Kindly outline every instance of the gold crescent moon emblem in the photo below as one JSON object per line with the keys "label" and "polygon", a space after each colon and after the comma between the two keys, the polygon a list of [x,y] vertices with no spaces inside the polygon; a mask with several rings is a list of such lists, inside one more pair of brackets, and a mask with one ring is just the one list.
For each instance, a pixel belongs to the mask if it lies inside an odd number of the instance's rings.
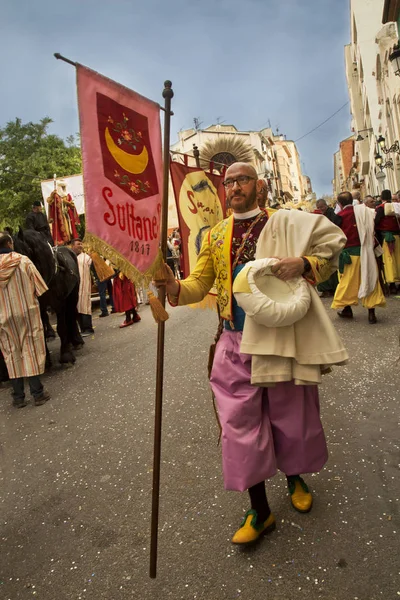
{"label": "gold crescent moon emblem", "polygon": [[142,152],[137,155],[130,154],[121,149],[113,140],[109,131],[108,127],[105,128],[105,138],[107,147],[114,160],[126,171],[133,174],[139,174],[144,172],[148,164],[148,152],[146,146],[144,146]]}

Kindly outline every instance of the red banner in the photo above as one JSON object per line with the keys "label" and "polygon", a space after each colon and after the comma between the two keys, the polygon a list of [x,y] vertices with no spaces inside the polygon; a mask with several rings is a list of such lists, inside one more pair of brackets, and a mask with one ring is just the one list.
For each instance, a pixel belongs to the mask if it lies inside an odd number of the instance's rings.
{"label": "red banner", "polygon": [[193,270],[205,235],[219,222],[225,217],[225,191],[222,183],[224,178],[218,174],[210,174],[199,168],[190,167],[171,160],[170,165],[171,176],[178,216],[181,239],[181,250],[184,261],[183,269],[185,278]]}
{"label": "red banner", "polygon": [[161,132],[160,128],[159,105],[85,67],[77,65],[78,102],[81,132],[86,223],[86,233],[85,240],[92,248],[111,260],[131,280],[139,280],[144,274],[149,278],[159,255],[162,175]]}

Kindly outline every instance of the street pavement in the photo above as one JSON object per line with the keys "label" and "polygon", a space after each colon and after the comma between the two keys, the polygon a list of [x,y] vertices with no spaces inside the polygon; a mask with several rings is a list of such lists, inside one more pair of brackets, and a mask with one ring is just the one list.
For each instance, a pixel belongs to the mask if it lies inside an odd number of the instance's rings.
{"label": "street pavement", "polygon": [[[277,529],[252,550],[243,551],[231,546],[230,539],[248,506],[248,495],[223,491],[218,433],[206,373],[208,350],[216,329],[215,313],[188,308],[170,309],[171,318],[166,325],[166,341],[158,572],[155,581],[148,577],[152,471],[156,328],[148,306],[140,307],[141,323],[120,330],[121,314],[102,319],[94,317],[95,334],[87,339],[72,369],[58,366],[42,379],[53,398],[43,407],[12,408],[8,383],[0,388],[0,522],[0,599],[5,600],[122,600],[129,599],[266,600],[322,599],[327,600],[393,600],[400,597],[399,368],[400,298],[390,297],[387,310],[378,310],[379,325],[368,325],[366,311],[356,307],[354,321],[343,321],[325,304],[351,355],[350,363],[323,377],[321,388],[321,409],[330,451],[329,463],[320,474],[306,477],[314,494],[314,508],[305,516],[291,509],[282,474],[267,483],[270,504],[277,520]],[[52,341],[49,345],[56,363],[58,342]]]}

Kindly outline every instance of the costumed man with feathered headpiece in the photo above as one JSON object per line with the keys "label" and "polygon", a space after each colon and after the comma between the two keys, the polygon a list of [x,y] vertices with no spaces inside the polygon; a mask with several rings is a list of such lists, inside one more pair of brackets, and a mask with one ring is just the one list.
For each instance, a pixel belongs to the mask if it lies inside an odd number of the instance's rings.
{"label": "costumed man with feathered headpiece", "polygon": [[[233,214],[216,225],[205,235],[194,271],[184,280],[177,281],[169,268],[167,280],[155,285],[164,285],[172,306],[191,304],[201,301],[215,284],[223,330],[216,346],[210,381],[215,398],[222,432],[222,453],[224,484],[227,490],[248,491],[251,506],[232,539],[233,543],[243,546],[253,543],[261,536],[275,529],[275,519],[269,508],[264,481],[275,475],[278,469],[285,473],[292,506],[299,512],[308,512],[312,506],[312,495],[301,474],[318,472],[325,464],[328,454],[319,411],[318,387],[323,369],[328,365],[343,363],[348,356],[312,284],[325,280],[337,267],[337,261],[346,239],[341,230],[322,216],[309,215],[300,211],[277,211],[271,216],[259,207],[257,202],[261,187],[256,170],[247,163],[235,163],[227,169],[224,184]],[[271,262],[269,279],[289,288],[291,282],[308,295],[307,313],[292,324],[265,326],[253,319],[258,303],[256,295],[253,314],[244,310],[237,297],[252,296],[246,276],[256,258]],[[274,308],[277,304],[270,300],[272,318],[291,309],[295,296],[286,293],[278,311]]]}
{"label": "costumed man with feathered headpiece", "polygon": [[79,237],[77,227],[80,223],[76,208],[71,195],[66,190],[66,183],[62,181],[57,182],[56,188],[47,199],[49,206],[49,215],[52,226],[52,233],[55,245],[62,245],[70,242],[70,240]]}

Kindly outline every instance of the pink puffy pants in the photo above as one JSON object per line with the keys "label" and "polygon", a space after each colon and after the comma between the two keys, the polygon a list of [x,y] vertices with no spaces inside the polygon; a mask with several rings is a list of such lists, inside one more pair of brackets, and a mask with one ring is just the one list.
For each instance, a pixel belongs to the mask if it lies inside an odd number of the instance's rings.
{"label": "pink puffy pants", "polygon": [[224,486],[227,490],[243,491],[260,482],[275,475],[278,469],[288,475],[318,472],[327,461],[328,453],[322,424],[320,419],[318,390],[316,385],[302,386],[289,382],[276,383],[275,387],[263,388],[250,385],[251,365],[251,356],[240,353],[241,332],[224,331],[217,345],[210,382],[215,396],[222,429],[222,451]]}

